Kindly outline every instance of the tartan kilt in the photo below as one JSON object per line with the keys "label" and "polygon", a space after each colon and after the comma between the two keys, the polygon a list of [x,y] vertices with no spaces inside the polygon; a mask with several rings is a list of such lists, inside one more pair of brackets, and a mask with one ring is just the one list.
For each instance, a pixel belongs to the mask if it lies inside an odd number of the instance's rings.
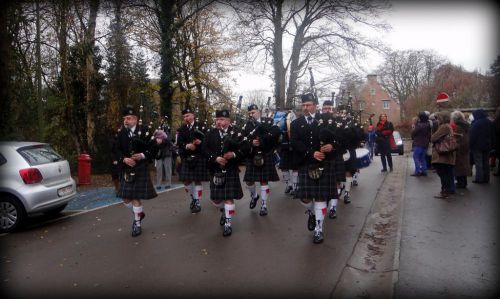
{"label": "tartan kilt", "polygon": [[349,149],[350,156],[349,160],[344,162],[345,171],[347,172],[348,171],[352,173],[355,173],[357,170],[357,160],[356,153],[355,149]]}
{"label": "tartan kilt", "polygon": [[208,171],[207,160],[201,156],[196,157],[196,163],[193,168],[189,167],[188,162],[182,157],[180,167],[179,174],[179,181],[183,182],[186,181],[210,181],[210,175]]}
{"label": "tartan kilt", "polygon": [[298,169],[297,164],[294,160],[295,155],[293,151],[286,149],[281,149],[279,152],[280,158],[280,162],[278,167],[282,170],[296,170]]}
{"label": "tartan kilt", "polygon": [[213,181],[213,174],[210,183],[210,200],[220,200],[233,199],[240,200],[243,196],[243,192],[241,184],[240,179],[239,173],[240,171],[238,167],[234,168],[231,168],[226,171],[225,184],[221,186],[216,186]]}
{"label": "tartan kilt", "polygon": [[261,167],[254,166],[251,158],[246,160],[246,169],[243,181],[248,182],[260,182],[279,181],[279,177],[274,163],[273,158],[274,152],[270,152],[265,154],[264,155],[264,165]]}
{"label": "tartan kilt", "polygon": [[308,173],[309,165],[304,166],[299,168],[298,175],[298,184],[297,189],[295,194],[295,198],[302,199],[321,199],[326,201],[334,198],[337,194],[337,189],[335,177],[335,173],[332,167],[335,164],[331,161],[323,161],[323,167],[324,169],[322,175],[319,179],[315,180],[309,178]]}
{"label": "tartan kilt", "polygon": [[336,155],[334,159],[334,169],[332,170],[335,174],[335,178],[337,182],[341,182],[346,181],[346,177],[345,174],[346,170],[344,165],[345,163],[343,159],[342,155]]}
{"label": "tartan kilt", "polygon": [[[117,193],[117,197],[127,199],[139,199],[146,200],[157,197],[157,194],[155,190],[151,180],[147,162],[141,162],[135,165],[135,180],[129,183],[125,181],[124,176],[124,171],[120,172],[120,183],[119,188]],[[124,170],[128,166],[124,166],[123,169]]]}

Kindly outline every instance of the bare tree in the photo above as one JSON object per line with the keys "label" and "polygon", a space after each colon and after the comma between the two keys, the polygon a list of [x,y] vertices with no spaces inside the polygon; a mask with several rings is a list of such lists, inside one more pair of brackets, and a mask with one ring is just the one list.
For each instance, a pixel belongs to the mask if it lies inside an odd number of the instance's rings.
{"label": "bare tree", "polygon": [[431,51],[425,50],[406,50],[404,51],[394,51],[387,54],[384,62],[379,68],[377,72],[381,85],[386,89],[390,96],[398,101],[401,107],[400,114],[402,120],[406,119],[406,103],[409,98],[416,95],[422,87],[432,84],[434,77],[434,72],[446,61]]}
{"label": "bare tree", "polygon": [[[298,1],[270,0],[268,1],[240,1],[235,4],[230,3],[239,17],[240,21],[237,27],[238,35],[242,36],[242,47],[247,50],[248,57],[255,60],[258,55],[264,54],[265,62],[272,61],[274,76],[276,105],[282,107],[291,105],[296,94],[298,81],[305,73],[308,67],[315,64],[322,65],[326,63],[340,67],[344,59],[350,58],[355,61],[364,48],[369,48],[382,50],[383,46],[378,42],[363,37],[352,27],[353,23],[362,24],[371,28],[386,29],[387,25],[377,22],[377,15],[382,9],[387,7],[387,3],[382,1],[305,0]],[[291,39],[291,47],[290,51],[285,50],[284,42]]]}

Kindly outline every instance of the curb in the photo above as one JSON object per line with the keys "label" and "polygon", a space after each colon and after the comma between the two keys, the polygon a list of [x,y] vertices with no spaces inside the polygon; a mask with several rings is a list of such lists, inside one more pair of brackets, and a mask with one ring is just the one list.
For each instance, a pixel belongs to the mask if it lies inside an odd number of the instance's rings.
{"label": "curb", "polygon": [[354,248],[329,298],[392,298],[394,294],[394,287],[398,279],[399,262],[403,213],[404,209],[404,183],[408,165],[408,161],[406,157],[394,164],[394,172],[386,174],[376,195]]}

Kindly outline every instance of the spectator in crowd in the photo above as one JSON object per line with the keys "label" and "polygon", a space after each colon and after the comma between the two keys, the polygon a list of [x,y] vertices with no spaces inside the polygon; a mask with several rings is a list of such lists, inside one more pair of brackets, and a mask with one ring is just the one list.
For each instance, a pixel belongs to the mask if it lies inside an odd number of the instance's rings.
{"label": "spectator in crowd", "polygon": [[488,162],[489,154],[492,148],[493,129],[492,122],[487,117],[486,112],[482,109],[478,109],[473,112],[474,120],[471,125],[469,133],[469,146],[473,159],[475,167],[475,179],[471,182],[479,184],[489,183],[489,164]]}
{"label": "spectator in crowd", "polygon": [[451,125],[455,133],[459,147],[456,153],[455,171],[456,183],[456,188],[467,188],[467,176],[471,176],[472,174],[470,162],[469,139],[469,128],[470,126],[465,117],[463,113],[459,111],[454,111],[451,115]]}
{"label": "spectator in crowd", "polygon": [[392,122],[388,121],[387,116],[384,112],[379,116],[379,120],[376,126],[376,133],[377,137],[376,138],[377,148],[380,154],[383,168],[381,172],[387,172],[387,163],[391,172],[393,171],[393,164],[391,150],[390,139],[394,130]]}
{"label": "spectator in crowd", "polygon": [[[430,112],[426,111],[425,112],[429,119],[428,121],[431,129],[431,136],[437,130],[438,126],[435,113],[430,114]],[[427,169],[429,170],[433,170],[432,161],[432,144],[429,144],[429,147],[427,148],[426,157]]]}
{"label": "spectator in crowd", "polygon": [[[456,154],[455,152],[439,153],[433,147],[432,156],[432,163],[441,181],[441,192],[435,196],[435,198],[446,199],[454,192],[453,188],[455,159]],[[439,125],[435,133],[432,134],[431,141],[434,144],[440,142],[448,135],[454,133],[450,125],[450,113],[443,111],[436,114],[436,118]]]}
{"label": "spectator in crowd", "polygon": [[376,138],[376,134],[373,125],[369,125],[366,137],[366,141],[367,147],[369,151],[369,156],[371,161],[373,161],[374,151],[375,142]]}
{"label": "spectator in crowd", "polygon": [[161,191],[162,187],[163,172],[165,172],[165,179],[166,183],[165,185],[165,189],[169,189],[171,187],[172,167],[172,143],[170,138],[165,131],[161,130],[157,130],[154,134],[154,136],[158,149],[157,155],[155,156],[156,174],[156,189]]}
{"label": "spectator in crowd", "polygon": [[431,129],[428,117],[425,112],[420,112],[416,123],[413,129],[411,134],[413,142],[413,158],[415,166],[415,171],[411,176],[427,176],[427,168],[426,155],[427,149],[429,145],[431,133]]}
{"label": "spectator in crowd", "polygon": [[500,174],[500,108],[499,106],[496,110],[495,118],[493,124],[493,129],[494,145],[493,147],[496,159],[497,161],[498,159],[498,164],[496,164],[496,172],[494,169],[494,176],[499,176]]}

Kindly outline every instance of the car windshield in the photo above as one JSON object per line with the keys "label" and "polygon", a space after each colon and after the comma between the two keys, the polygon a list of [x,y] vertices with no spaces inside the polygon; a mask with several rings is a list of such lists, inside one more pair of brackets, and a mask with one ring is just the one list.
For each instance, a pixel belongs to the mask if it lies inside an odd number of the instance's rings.
{"label": "car windshield", "polygon": [[60,161],[65,159],[54,151],[50,146],[46,144],[41,145],[31,146],[18,149],[18,151],[25,160],[32,166],[45,164]]}

